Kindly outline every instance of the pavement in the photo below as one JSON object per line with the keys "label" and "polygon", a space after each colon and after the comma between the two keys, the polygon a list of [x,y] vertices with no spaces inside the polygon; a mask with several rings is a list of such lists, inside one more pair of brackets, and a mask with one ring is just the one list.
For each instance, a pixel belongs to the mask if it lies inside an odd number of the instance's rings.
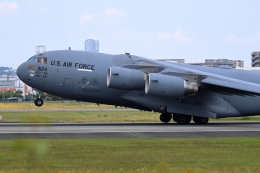
{"label": "pavement", "polygon": [[227,137],[260,137],[260,122],[256,121],[248,121],[218,122],[213,121],[207,124],[203,125],[192,123],[185,125],[180,125],[176,123],[129,123],[47,123],[40,123],[36,124],[24,123],[0,123],[0,139],[34,138],[53,139],[59,139],[66,138],[70,139],[83,138],[204,138]]}

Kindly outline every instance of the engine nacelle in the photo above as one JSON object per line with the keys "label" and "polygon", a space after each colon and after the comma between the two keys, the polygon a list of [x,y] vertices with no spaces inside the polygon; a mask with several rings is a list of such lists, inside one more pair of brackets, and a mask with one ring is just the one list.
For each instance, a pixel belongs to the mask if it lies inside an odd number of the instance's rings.
{"label": "engine nacelle", "polygon": [[144,77],[144,73],[140,71],[136,70],[119,67],[109,67],[107,77],[107,86],[111,88],[126,90],[136,90],[143,89],[145,85]]}
{"label": "engine nacelle", "polygon": [[147,76],[145,84],[145,90],[146,94],[147,94],[160,97],[181,97],[188,94],[196,94],[198,90],[198,87],[189,83],[183,79],[179,77],[172,76],[155,73],[151,73],[147,75]]}

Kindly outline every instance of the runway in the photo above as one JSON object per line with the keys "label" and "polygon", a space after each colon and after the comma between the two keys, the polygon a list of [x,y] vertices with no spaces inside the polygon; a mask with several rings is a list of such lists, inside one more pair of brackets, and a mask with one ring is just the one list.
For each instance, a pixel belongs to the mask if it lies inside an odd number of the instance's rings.
{"label": "runway", "polygon": [[260,137],[260,122],[237,121],[235,122],[210,122],[205,125],[201,125],[193,123],[186,125],[180,125],[176,123],[166,123],[168,124],[160,123],[62,123],[40,124],[18,123],[0,123],[0,139],[32,138],[51,138],[55,139],[62,138],[202,138],[225,137]]}

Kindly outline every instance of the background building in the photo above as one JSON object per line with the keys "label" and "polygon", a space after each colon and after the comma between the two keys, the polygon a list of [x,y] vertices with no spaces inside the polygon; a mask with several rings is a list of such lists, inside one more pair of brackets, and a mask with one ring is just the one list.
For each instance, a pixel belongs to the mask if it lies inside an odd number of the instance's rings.
{"label": "background building", "polygon": [[157,59],[155,60],[163,61],[172,62],[181,63],[185,63],[185,59]]}
{"label": "background building", "polygon": [[238,68],[239,67],[244,67],[244,61],[242,60],[234,60],[234,67]]}
{"label": "background building", "polygon": [[39,46],[35,46],[35,54],[37,54],[42,53],[46,51],[46,47],[43,45],[37,45]]}
{"label": "background building", "polygon": [[259,60],[260,56],[260,52],[254,52],[252,53],[251,54],[251,63],[252,67],[260,67],[260,58]]}
{"label": "background building", "polygon": [[205,64],[208,66],[216,67],[219,66],[225,66],[236,67],[234,64],[234,60],[226,59],[205,59]]}
{"label": "background building", "polygon": [[[197,63],[187,63],[185,64],[195,65],[211,67],[228,66],[233,68],[237,68],[240,67],[240,68],[244,67],[244,61],[242,60],[238,60],[222,59],[205,59],[205,62]],[[155,59],[161,61],[174,62],[181,63],[185,63],[185,59]]]}
{"label": "background building", "polygon": [[16,85],[17,77],[15,76],[16,77],[8,76],[2,75],[4,76],[0,77],[0,87],[15,86]]}
{"label": "background building", "polygon": [[232,65],[233,67],[233,62],[234,64],[233,60],[227,59],[205,59],[205,64],[210,64],[215,65],[213,64],[218,65],[226,65],[231,66]]}
{"label": "background building", "polygon": [[228,66],[233,68],[237,68],[240,67],[240,68],[244,67],[244,62],[243,60],[239,60],[223,59],[205,59],[205,62],[203,63],[190,63],[188,64],[194,65],[198,65],[210,67]]}
{"label": "background building", "polygon": [[85,51],[93,52],[97,52],[95,53],[99,52],[99,41],[97,40],[89,39],[85,41]]}

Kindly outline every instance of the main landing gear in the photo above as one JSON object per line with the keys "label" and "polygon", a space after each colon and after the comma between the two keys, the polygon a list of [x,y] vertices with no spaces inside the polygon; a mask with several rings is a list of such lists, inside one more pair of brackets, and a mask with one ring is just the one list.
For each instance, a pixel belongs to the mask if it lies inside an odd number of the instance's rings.
{"label": "main landing gear", "polygon": [[191,120],[192,118],[194,122],[198,124],[207,124],[209,119],[204,117],[199,117],[193,116],[193,117],[188,115],[180,114],[172,114],[174,115],[167,113],[162,113],[160,116],[160,120],[165,123],[171,122],[170,121],[172,117],[173,121],[177,122],[179,124],[187,124],[191,122]]}
{"label": "main landing gear", "polygon": [[164,113],[163,112],[160,116],[160,120],[165,123],[171,122],[170,121],[172,117],[172,114]]}
{"label": "main landing gear", "polygon": [[186,115],[182,114],[174,114],[173,116],[173,120],[179,124],[186,124],[190,123],[191,119],[191,116]]}
{"label": "main landing gear", "polygon": [[43,105],[43,99],[41,98],[41,94],[40,92],[39,98],[35,99],[34,104],[39,107]]}
{"label": "main landing gear", "polygon": [[193,116],[193,121],[198,124],[207,124],[209,119],[204,117],[199,117]]}

